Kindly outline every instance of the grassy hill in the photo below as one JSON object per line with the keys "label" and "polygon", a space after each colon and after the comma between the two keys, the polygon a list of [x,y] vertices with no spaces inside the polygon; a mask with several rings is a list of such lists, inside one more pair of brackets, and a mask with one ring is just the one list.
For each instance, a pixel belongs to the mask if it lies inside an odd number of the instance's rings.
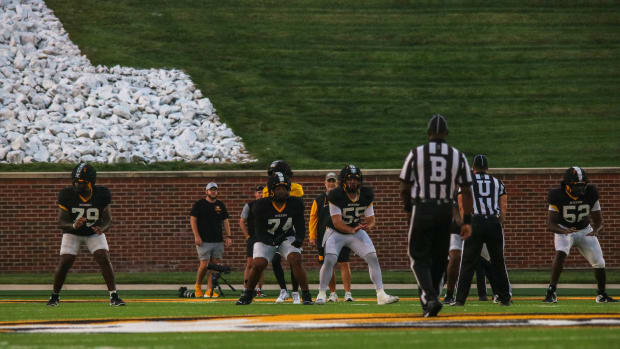
{"label": "grassy hill", "polygon": [[[347,0],[267,1],[245,0],[222,1],[158,0],[109,1],[95,0],[46,0],[75,42],[94,64],[181,69],[189,73],[204,95],[210,97],[220,116],[243,139],[249,151],[261,161],[249,167],[263,169],[272,159],[288,159],[294,168],[337,168],[350,161],[364,168],[399,168],[409,148],[425,141],[425,123],[434,112],[446,115],[451,129],[449,142],[469,154],[488,153],[492,167],[616,166],[620,165],[620,3],[616,1],[409,1]],[[149,169],[215,169],[206,165],[159,164]],[[63,165],[1,166],[0,170],[59,168]],[[102,169],[143,169],[142,165],[102,166]],[[248,168],[240,165],[224,168]]]}

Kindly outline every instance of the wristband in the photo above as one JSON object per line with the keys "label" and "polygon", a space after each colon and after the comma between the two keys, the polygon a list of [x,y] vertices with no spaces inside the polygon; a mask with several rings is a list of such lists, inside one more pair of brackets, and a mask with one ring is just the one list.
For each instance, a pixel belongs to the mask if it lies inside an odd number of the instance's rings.
{"label": "wristband", "polygon": [[463,224],[467,224],[471,225],[472,217],[472,215],[470,214],[466,214],[468,215],[464,215],[463,220]]}

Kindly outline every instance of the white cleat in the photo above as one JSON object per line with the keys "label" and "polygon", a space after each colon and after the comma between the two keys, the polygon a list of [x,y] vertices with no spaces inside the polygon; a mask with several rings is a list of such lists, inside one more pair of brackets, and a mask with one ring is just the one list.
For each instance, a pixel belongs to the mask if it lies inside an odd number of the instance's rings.
{"label": "white cleat", "polygon": [[353,302],[354,300],[352,296],[351,292],[345,292],[344,300],[347,302]]}
{"label": "white cleat", "polygon": [[281,304],[279,303],[284,303],[286,300],[290,298],[288,291],[282,288],[279,296],[276,300],[276,303]]}
{"label": "white cleat", "polygon": [[299,292],[292,292],[293,305],[294,304],[301,304],[300,296]]}
{"label": "white cleat", "polygon": [[319,291],[319,292],[315,300],[315,304],[319,305],[323,305],[326,304],[326,292],[324,291]]}
{"label": "white cleat", "polygon": [[384,292],[377,295],[377,304],[382,305],[388,304],[395,303],[399,301],[399,297],[389,295]]}
{"label": "white cleat", "polygon": [[328,302],[332,302],[337,303],[338,301],[338,296],[336,292],[330,292],[330,295],[328,299]]}

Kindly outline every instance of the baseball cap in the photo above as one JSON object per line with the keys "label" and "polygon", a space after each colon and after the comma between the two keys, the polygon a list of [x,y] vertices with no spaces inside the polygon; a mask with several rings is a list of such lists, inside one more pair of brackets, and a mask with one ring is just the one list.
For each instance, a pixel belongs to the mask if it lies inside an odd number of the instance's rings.
{"label": "baseball cap", "polygon": [[439,134],[448,133],[448,127],[446,118],[442,115],[438,114],[434,114],[431,118],[428,123],[427,128],[428,133],[433,134]]}
{"label": "baseball cap", "polygon": [[215,182],[211,182],[207,184],[205,189],[208,190],[213,188],[218,189],[218,185]]}
{"label": "baseball cap", "polygon": [[337,180],[337,176],[335,172],[330,172],[326,174],[325,179],[325,180],[329,180],[334,179],[332,180]]}
{"label": "baseball cap", "polygon": [[475,156],[473,162],[474,167],[478,168],[479,169],[484,169],[488,168],[488,160],[486,156],[482,154],[479,154]]}

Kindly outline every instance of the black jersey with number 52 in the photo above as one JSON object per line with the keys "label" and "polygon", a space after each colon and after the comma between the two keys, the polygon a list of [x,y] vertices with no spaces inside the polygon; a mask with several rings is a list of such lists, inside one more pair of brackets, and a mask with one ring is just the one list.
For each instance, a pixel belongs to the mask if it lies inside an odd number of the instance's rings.
{"label": "black jersey with number 52", "polygon": [[295,236],[297,240],[303,241],[305,234],[304,204],[302,199],[298,197],[289,197],[282,207],[277,207],[272,198],[263,198],[256,201],[251,208],[254,215],[255,235],[258,241],[268,245],[278,245],[286,236]]}
{"label": "black jersey with number 52", "polygon": [[[359,191],[359,195],[356,201],[351,200],[351,199],[342,187],[338,187],[330,191],[328,195],[328,199],[329,203],[339,207],[342,212],[342,221],[349,226],[354,227],[360,224],[361,218],[368,207],[373,204],[374,193],[371,187],[362,186]],[[331,220],[327,223],[329,227],[337,231]]]}
{"label": "black jersey with number 52", "polygon": [[91,227],[100,225],[104,208],[111,203],[111,194],[108,188],[101,186],[94,186],[92,196],[85,201],[72,187],[66,187],[59,192],[58,199],[58,204],[59,208],[68,212],[74,222],[84,216],[87,220],[86,224],[76,230],[68,231],[68,233],[83,236],[91,235],[95,233]]}
{"label": "black jersey with number 52", "polygon": [[569,196],[564,190],[559,188],[550,190],[548,196],[549,210],[558,212],[560,219],[559,224],[568,228],[582,229],[588,226],[590,222],[589,216],[599,199],[598,189],[592,184],[588,184],[584,195],[580,196],[575,199]]}

